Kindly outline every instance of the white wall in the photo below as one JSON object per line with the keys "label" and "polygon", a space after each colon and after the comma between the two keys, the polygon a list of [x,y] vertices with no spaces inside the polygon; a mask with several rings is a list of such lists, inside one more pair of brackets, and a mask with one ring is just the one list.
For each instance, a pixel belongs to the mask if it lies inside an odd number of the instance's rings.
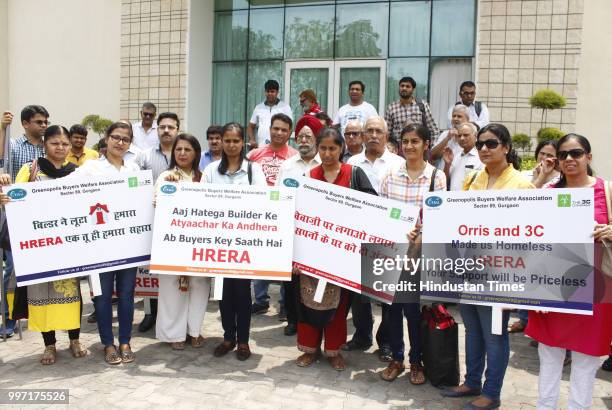
{"label": "white wall", "polygon": [[9,102],[8,85],[8,31],[7,22],[8,0],[0,0],[0,111],[4,111],[4,107],[8,107]]}
{"label": "white wall", "polygon": [[612,82],[610,78],[612,67],[612,48],[606,39],[612,39],[612,2],[608,0],[585,0],[582,39],[583,43],[578,78],[578,92],[577,105],[576,132],[583,135],[589,139],[592,145],[594,160],[594,167],[597,173],[607,179],[612,179],[612,165],[610,144],[612,137],[610,117],[612,113]]}
{"label": "white wall", "polygon": [[[27,104],[40,104],[46,107],[50,114],[50,120],[54,123],[68,126],[80,122],[85,115],[92,113],[118,120],[120,100],[120,46],[121,24],[121,0],[8,0],[8,80],[8,108],[17,116],[13,128],[13,135],[22,132],[19,116],[21,109]],[[0,2],[0,22],[2,14]]]}
{"label": "white wall", "polygon": [[204,148],[206,139],[205,131],[210,124],[211,117],[212,87],[212,68],[213,46],[214,14],[214,1],[204,1],[192,0],[190,4],[188,38],[188,50],[187,57],[188,61],[187,108],[185,129],[198,137]]}

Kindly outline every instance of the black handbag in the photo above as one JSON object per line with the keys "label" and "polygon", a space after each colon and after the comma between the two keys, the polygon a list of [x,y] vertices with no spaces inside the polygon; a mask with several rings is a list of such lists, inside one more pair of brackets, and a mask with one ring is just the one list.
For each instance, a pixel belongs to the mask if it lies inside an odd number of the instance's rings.
{"label": "black handbag", "polygon": [[443,305],[434,303],[430,306],[424,306],[422,309],[422,343],[423,361],[426,375],[432,385],[437,387],[448,386],[455,386],[459,384],[458,326],[450,314]]}

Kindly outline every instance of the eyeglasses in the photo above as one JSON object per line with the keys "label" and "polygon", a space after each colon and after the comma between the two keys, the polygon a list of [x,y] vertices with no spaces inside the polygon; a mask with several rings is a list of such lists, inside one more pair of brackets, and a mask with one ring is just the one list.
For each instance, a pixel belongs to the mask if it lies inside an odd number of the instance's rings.
{"label": "eyeglasses", "polygon": [[346,131],[344,134],[345,138],[353,138],[357,137],[361,135],[361,132],[357,131]]}
{"label": "eyeglasses", "polygon": [[125,144],[129,144],[131,143],[131,139],[128,137],[122,137],[118,135],[110,135],[109,138],[116,143],[117,143],[121,142]]}
{"label": "eyeglasses", "polygon": [[155,115],[155,113],[145,112],[141,112],[141,115],[145,117],[154,117]]}
{"label": "eyeglasses", "polygon": [[47,120],[31,120],[28,122],[33,123],[39,126],[48,125],[49,123],[49,121]]}
{"label": "eyeglasses", "polygon": [[558,158],[561,160],[566,160],[568,156],[572,156],[570,157],[574,159],[579,159],[583,157],[586,153],[586,151],[582,149],[570,149],[572,150],[562,151],[558,151]]}
{"label": "eyeglasses", "polygon": [[493,149],[497,148],[500,144],[501,143],[497,140],[493,139],[488,139],[484,141],[477,140],[479,141],[476,141],[475,145],[478,151],[479,151],[485,146],[489,149]]}

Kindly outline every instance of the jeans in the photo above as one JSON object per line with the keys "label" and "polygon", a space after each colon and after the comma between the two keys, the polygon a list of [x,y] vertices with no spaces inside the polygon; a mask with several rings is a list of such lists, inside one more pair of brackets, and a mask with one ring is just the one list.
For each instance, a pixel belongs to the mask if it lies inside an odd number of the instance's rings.
{"label": "jeans", "polygon": [[482,382],[482,376],[484,371],[485,379],[481,394],[492,400],[499,400],[505,374],[509,359],[509,340],[507,327],[509,319],[509,311],[503,311],[502,326],[502,335],[491,334],[492,307],[486,306],[462,304],[459,306],[465,327],[466,373],[465,385],[472,389],[480,389]]}
{"label": "jeans", "polygon": [[5,266],[3,273],[4,294],[0,296],[2,296],[2,306],[3,314],[5,318],[7,330],[13,330],[15,326],[16,321],[8,318],[8,311],[7,290],[12,272],[14,267],[13,261],[12,252],[4,249],[4,253],[6,257]]}
{"label": "jeans", "polygon": [[94,304],[100,337],[102,344],[106,347],[114,345],[114,338],[112,326],[112,296],[114,283],[118,299],[119,344],[128,344],[131,338],[133,317],[134,315],[134,293],[136,274],[136,268],[128,268],[99,274],[102,291],[102,295],[94,297]]}
{"label": "jeans", "polygon": [[528,318],[529,314],[528,313],[529,311],[527,310],[519,309],[517,313],[518,313],[518,317],[520,322],[525,326],[526,326],[528,322]]}
{"label": "jeans", "polygon": [[[352,320],[355,330],[352,340],[365,345],[371,345],[373,342],[373,326],[374,322],[370,298],[360,295],[354,295],[351,306],[352,316]],[[390,346],[390,332],[388,320],[389,306],[383,303],[381,322],[376,333],[376,340],[379,348]]]}
{"label": "jeans", "polygon": [[419,303],[393,303],[388,309],[389,324],[391,337],[390,344],[393,355],[393,359],[402,362],[404,361],[403,321],[405,315],[408,323],[408,331],[410,344],[409,357],[410,364],[421,364],[422,360],[421,339],[421,316]]}
{"label": "jeans", "polygon": [[244,344],[248,343],[249,338],[251,315],[251,291],[250,280],[246,279],[223,278],[223,292],[222,299],[219,304],[222,324],[224,331],[224,341],[235,343]]}
{"label": "jeans", "polygon": [[[270,281],[266,280],[253,280],[253,288],[255,299],[255,303],[259,305],[265,306],[269,306],[270,297],[268,293],[268,289]],[[280,295],[280,301],[279,301],[281,308],[284,308],[284,304],[285,290],[281,284]]]}
{"label": "jeans", "polygon": [[292,324],[296,325],[298,320],[298,303],[299,283],[298,279],[292,278],[292,281],[288,281],[282,282],[282,288],[284,291],[285,296],[284,300],[284,304],[287,316],[287,320],[288,324]]}

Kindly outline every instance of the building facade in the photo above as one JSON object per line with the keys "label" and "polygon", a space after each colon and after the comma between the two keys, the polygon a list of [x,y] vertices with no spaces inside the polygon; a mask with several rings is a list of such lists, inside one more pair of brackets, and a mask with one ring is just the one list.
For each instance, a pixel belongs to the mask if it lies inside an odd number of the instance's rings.
{"label": "building facade", "polygon": [[[596,169],[612,177],[612,164],[602,155],[606,148],[606,115],[612,103],[612,86],[606,81],[605,68],[612,64],[612,49],[601,41],[612,36],[612,3],[606,0],[151,0],[93,0],[84,5],[80,1],[0,0],[0,36],[0,41],[7,45],[0,51],[0,90],[0,102],[16,111],[26,103],[47,101],[54,121],[77,122],[88,113],[137,121],[142,102],[149,100],[157,104],[158,111],[175,110],[183,120],[185,128],[202,138],[207,125],[231,121],[247,122],[255,105],[263,99],[263,83],[272,77],[281,83],[281,96],[299,116],[298,92],[305,88],[314,88],[324,109],[332,114],[347,100],[347,83],[356,78],[366,83],[366,99],[382,112],[387,103],[397,98],[397,81],[404,75],[415,77],[418,96],[429,101],[440,128],[446,128],[446,111],[457,99],[458,84],[470,78],[478,84],[477,97],[489,106],[492,121],[505,123],[512,133],[526,133],[534,137],[541,125],[582,133],[594,143]],[[81,33],[54,31],[41,46],[50,75],[41,79],[34,72],[36,57],[20,44],[40,44],[41,33],[36,32],[53,13],[62,14],[61,10],[71,10]],[[566,97],[567,107],[548,112],[546,123],[542,124],[542,111],[529,107],[528,97],[541,88],[552,88]]]}

